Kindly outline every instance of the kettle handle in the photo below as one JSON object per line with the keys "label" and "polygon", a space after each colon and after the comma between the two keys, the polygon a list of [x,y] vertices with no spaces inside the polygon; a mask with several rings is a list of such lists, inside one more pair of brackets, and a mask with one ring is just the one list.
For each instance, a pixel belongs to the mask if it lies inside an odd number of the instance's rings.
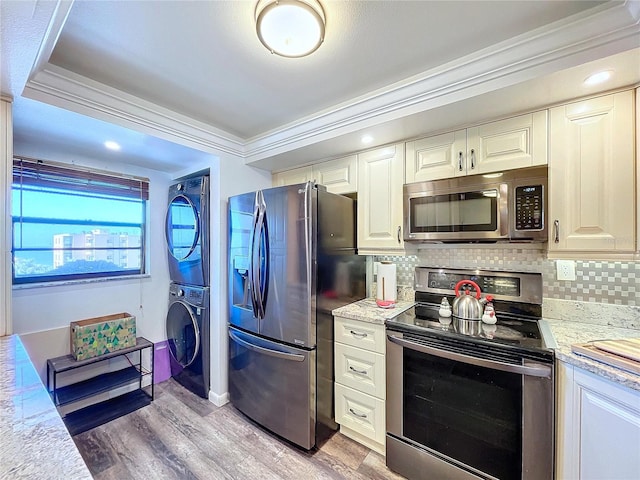
{"label": "kettle handle", "polygon": [[466,280],[460,280],[456,285],[454,289],[456,297],[460,296],[459,295],[459,289],[461,285],[468,284],[470,285],[475,289],[476,293],[476,299],[480,300],[481,296],[481,291],[479,286],[474,281],[468,280],[464,279]]}

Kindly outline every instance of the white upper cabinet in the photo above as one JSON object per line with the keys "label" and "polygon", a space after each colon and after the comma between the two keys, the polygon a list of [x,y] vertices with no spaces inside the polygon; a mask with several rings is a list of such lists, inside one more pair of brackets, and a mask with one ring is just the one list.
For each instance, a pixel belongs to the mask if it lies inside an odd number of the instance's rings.
{"label": "white upper cabinet", "polygon": [[358,155],[358,245],[359,253],[368,253],[379,254],[384,252],[393,254],[404,251],[402,224],[403,219],[402,202],[404,171],[404,151],[403,144],[397,144],[365,152]]}
{"label": "white upper cabinet", "polygon": [[635,233],[636,205],[635,195],[634,116],[634,91],[626,91],[557,107],[550,110],[549,213],[550,232],[549,245],[549,255],[561,256],[567,253],[575,252],[595,258],[605,254],[632,253],[636,247]]}
{"label": "white upper cabinet", "polygon": [[319,184],[325,186],[330,193],[343,194],[357,192],[357,170],[358,166],[357,155],[351,155],[349,156],[316,164],[312,166],[312,174],[315,181]]}
{"label": "white upper cabinet", "polygon": [[326,187],[328,192],[339,194],[353,193],[357,192],[357,155],[351,155],[339,159],[323,162],[310,166],[298,168],[277,173],[272,175],[272,183],[274,187],[302,183],[309,181],[313,181]]}
{"label": "white upper cabinet", "polygon": [[313,179],[312,168],[311,166],[306,166],[285,171],[273,174],[272,177],[272,185],[275,187],[288,185],[292,185],[300,183],[305,183]]}
{"label": "white upper cabinet", "polygon": [[447,178],[458,176],[481,174],[538,165],[547,164],[547,111],[545,110],[430,137],[406,143],[406,183]]}
{"label": "white upper cabinet", "polygon": [[462,160],[459,155],[459,151],[466,150],[466,130],[446,133],[405,143],[406,151],[406,184],[415,182],[454,177]]}

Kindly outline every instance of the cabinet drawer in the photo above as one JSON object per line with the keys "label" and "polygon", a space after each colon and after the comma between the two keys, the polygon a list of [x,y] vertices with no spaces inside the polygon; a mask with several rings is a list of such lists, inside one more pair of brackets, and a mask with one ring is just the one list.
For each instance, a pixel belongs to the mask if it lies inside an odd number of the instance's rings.
{"label": "cabinet drawer", "polygon": [[335,317],[335,341],[367,350],[379,353],[384,353],[385,349],[385,326],[356,320],[352,320],[341,317]]}
{"label": "cabinet drawer", "polygon": [[346,345],[339,343],[335,343],[335,381],[344,385],[350,387],[381,399],[385,399],[385,358],[383,354],[377,353]]}
{"label": "cabinet drawer", "polygon": [[335,416],[336,422],[360,434],[383,445],[385,438],[385,405],[384,401],[374,397],[357,391],[339,384],[335,384],[336,408]]}

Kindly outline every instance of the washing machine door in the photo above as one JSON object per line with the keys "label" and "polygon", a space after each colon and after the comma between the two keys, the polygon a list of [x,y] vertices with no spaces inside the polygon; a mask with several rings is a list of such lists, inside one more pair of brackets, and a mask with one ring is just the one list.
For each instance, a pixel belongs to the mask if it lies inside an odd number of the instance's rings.
{"label": "washing machine door", "polygon": [[171,255],[179,261],[185,260],[193,253],[197,246],[200,236],[200,224],[196,207],[190,199],[183,195],[177,195],[170,201],[167,211],[165,222],[165,236],[168,249]]}
{"label": "washing machine door", "polygon": [[200,348],[200,333],[197,321],[190,306],[181,301],[172,302],[168,311],[166,324],[167,336],[170,353],[175,360],[183,367],[187,367],[195,360]]}

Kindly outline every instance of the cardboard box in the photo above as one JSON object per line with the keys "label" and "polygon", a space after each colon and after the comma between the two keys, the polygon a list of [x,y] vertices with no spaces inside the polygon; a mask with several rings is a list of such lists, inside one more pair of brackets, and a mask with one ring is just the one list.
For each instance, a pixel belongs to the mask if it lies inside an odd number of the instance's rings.
{"label": "cardboard box", "polygon": [[135,317],[127,313],[119,313],[111,315],[71,322],[70,327],[70,337],[71,353],[76,360],[82,360],[98,356],[125,348],[136,346],[136,324]]}

